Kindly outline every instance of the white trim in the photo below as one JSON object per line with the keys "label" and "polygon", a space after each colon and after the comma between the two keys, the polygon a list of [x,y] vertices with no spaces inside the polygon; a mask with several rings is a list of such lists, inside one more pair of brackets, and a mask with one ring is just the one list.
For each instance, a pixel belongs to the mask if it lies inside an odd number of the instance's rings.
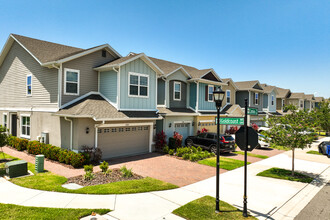
{"label": "white trim", "polygon": [[[213,97],[213,93],[215,90],[214,89],[214,85],[207,85],[208,87],[207,91],[208,89],[207,93],[208,91],[207,98],[208,98],[207,101],[210,102],[214,102]],[[209,88],[212,87],[213,89],[212,95],[212,99],[210,101],[209,97],[210,93]]]}
{"label": "white trim", "polygon": [[203,123],[214,122],[216,121],[212,120],[200,120],[199,122]]}
{"label": "white trim", "polygon": [[104,99],[118,110],[118,107],[116,103],[111,102],[108,98],[103,95],[104,94],[99,93],[98,95],[99,95]]}
{"label": "white trim", "polygon": [[[26,91],[26,95],[27,97],[31,97],[32,95],[32,74],[28,74],[27,76],[26,74],[26,85],[25,83]],[[31,89],[31,94],[28,94],[28,77],[31,77],[31,85],[30,83]]]}
{"label": "white trim", "polygon": [[149,153],[153,152],[152,151],[153,136],[153,129],[154,123],[150,123],[149,134]]}
{"label": "white trim", "polygon": [[208,68],[207,72],[200,77],[201,78],[208,74],[210,72],[212,72],[213,76],[214,75],[221,83],[222,81],[214,70],[213,68],[209,69]]}
{"label": "white trim", "polygon": [[[29,114],[20,114],[20,137],[21,137],[29,139],[31,138],[31,130],[32,132],[31,125],[31,115]],[[26,129],[28,126],[30,129],[30,135],[27,135],[23,134],[23,128],[22,130],[23,126],[22,128],[23,124],[22,124],[23,122],[23,117],[28,117],[30,121],[30,124],[29,125],[25,125]],[[27,129],[26,130],[27,132]]]}
{"label": "white trim", "polygon": [[[143,98],[149,98],[149,92],[150,88],[149,83],[149,75],[140,73],[133,72],[129,72],[128,77],[128,97]],[[131,86],[136,86],[138,87],[138,94],[136,95],[131,95],[130,92],[130,86],[133,85]],[[131,75],[138,76],[138,83],[137,85],[135,84],[131,84],[131,79],[130,78]],[[147,89],[147,96],[140,95],[140,87],[142,87],[140,86],[148,88]],[[140,76],[148,78],[147,79],[147,86],[143,85],[140,85],[140,77],[142,77]]]}
{"label": "white trim", "polygon": [[98,127],[101,128],[105,128],[120,127],[125,127],[140,126],[144,126],[148,125],[152,126],[154,124],[151,122],[147,123],[118,123],[108,124],[104,123],[99,125]]}
{"label": "white trim", "polygon": [[[217,110],[211,109],[213,110],[199,110],[199,112],[213,112],[217,113]],[[222,107],[220,110],[221,112]]]}
{"label": "white trim", "polygon": [[106,121],[150,121],[159,120],[163,120],[163,117],[159,117],[157,118],[113,118],[115,119],[111,118],[105,118],[97,119],[93,118],[94,121],[103,121],[101,122]]}
{"label": "white trim", "polygon": [[73,123],[72,119],[68,119],[67,117],[64,117],[65,120],[70,122],[70,150],[74,149],[73,148]]}
{"label": "white trim", "polygon": [[155,111],[155,112],[159,110],[157,109],[120,109],[120,111]]}
{"label": "white trim", "polygon": [[100,71],[97,72],[98,76],[98,91],[100,94]]}
{"label": "white trim", "polygon": [[207,84],[211,84],[221,86],[228,86],[228,84],[226,83],[213,81],[204,79],[197,78],[193,78],[186,81],[191,82],[201,82]]}
{"label": "white trim", "polygon": [[189,77],[187,78],[192,78],[190,74],[181,66],[180,67],[174,70],[165,76],[168,77],[174,73],[180,70],[182,70],[183,73],[187,76]]}
{"label": "white trim", "polygon": [[[177,81],[174,81],[173,86],[173,100],[176,101],[181,101],[181,97],[182,87],[181,82]],[[180,95],[179,99],[176,99],[175,95],[176,89],[175,91],[175,86],[176,84],[180,86],[180,90],[176,92],[179,92]]]}
{"label": "white trim", "polygon": [[[80,92],[80,70],[71,69],[67,68],[64,68],[64,95],[66,95],[79,96]],[[76,72],[78,75],[77,81],[77,93],[67,93],[66,89],[67,77],[67,71],[74,72]],[[76,83],[76,82],[70,82],[69,80],[69,83]]]}
{"label": "white trim", "polygon": [[157,109],[158,97],[158,79],[159,78],[155,77],[155,86],[156,84],[155,88],[156,86],[155,91],[155,99],[156,107]]}
{"label": "white trim", "polygon": [[190,106],[188,106],[188,109],[190,109],[195,112],[197,111]]}
{"label": "white trim", "polygon": [[11,34],[10,37],[11,37],[22,47],[37,61],[41,66],[42,64],[29,50],[21,43]]}
{"label": "white trim", "polygon": [[[4,127],[8,129],[8,114],[7,113],[3,113],[3,117],[2,124]],[[5,120],[5,115],[6,117],[6,126],[4,122]]]}
{"label": "white trim", "polygon": [[198,112],[199,104],[199,83],[197,80],[197,83],[196,94],[197,92],[196,97],[196,107],[195,111]]}
{"label": "white trim", "polygon": [[166,105],[157,105],[157,108],[160,107],[166,108]]}
{"label": "white trim", "polygon": [[120,78],[121,68],[119,66],[118,72],[114,67],[113,69],[116,73],[117,71],[117,105],[119,110],[120,106]]}
{"label": "white trim", "polygon": [[[231,90],[227,90],[226,91],[226,104],[230,104],[231,102]],[[227,98],[228,98],[227,93],[229,91],[229,97],[230,101],[228,103]]]}
{"label": "white trim", "polygon": [[56,107],[57,108],[43,108],[27,107],[0,107],[0,110],[3,111],[13,111],[15,112],[20,111],[25,112],[23,111],[32,112],[56,112],[60,109]]}
{"label": "white trim", "polygon": [[58,105],[59,109],[62,103],[62,90],[63,74],[62,76],[63,72],[62,64],[60,64],[60,68],[58,70]]}

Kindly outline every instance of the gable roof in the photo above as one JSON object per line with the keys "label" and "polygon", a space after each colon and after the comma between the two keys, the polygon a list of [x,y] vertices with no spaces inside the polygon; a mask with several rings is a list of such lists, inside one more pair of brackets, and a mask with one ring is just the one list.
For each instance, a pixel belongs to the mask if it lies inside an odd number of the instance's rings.
{"label": "gable roof", "polygon": [[223,82],[228,84],[228,86],[230,82],[237,91],[238,89],[238,87],[237,87],[235,82],[230,78],[223,78],[222,80]]}
{"label": "gable roof", "polygon": [[55,63],[59,63],[66,62],[70,60],[75,59],[81,56],[103,49],[107,49],[109,53],[110,53],[116,57],[121,57],[121,55],[110,46],[111,45],[106,44],[86,49],[79,48],[50,42],[32,38],[15,34],[10,34],[10,35],[0,55],[0,66],[14,41],[21,45],[32,57],[34,57],[39,64],[45,66],[51,65]]}
{"label": "gable roof", "polygon": [[315,100],[314,95],[312,94],[306,94],[305,97],[306,100],[311,101]]}
{"label": "gable roof", "polygon": [[274,86],[273,86],[266,84],[261,84],[261,86],[263,89],[265,93],[270,93],[274,90],[277,95],[278,93],[277,88]]}
{"label": "gable roof", "polygon": [[290,99],[305,99],[305,94],[303,93],[291,93],[289,97],[287,98]]}
{"label": "gable roof", "polygon": [[[259,81],[257,80],[253,80],[255,81],[245,81],[235,82],[236,86],[237,86],[238,90],[245,91],[245,90],[250,91],[263,91],[262,86],[261,86]],[[259,85],[261,89],[259,89],[253,88],[257,85]]]}
{"label": "gable roof", "polygon": [[286,89],[278,87],[276,87],[278,92],[277,98],[286,98],[290,93],[291,92],[290,89]]}
{"label": "gable roof", "polygon": [[324,101],[324,98],[322,97],[315,97],[315,102],[320,102]]}

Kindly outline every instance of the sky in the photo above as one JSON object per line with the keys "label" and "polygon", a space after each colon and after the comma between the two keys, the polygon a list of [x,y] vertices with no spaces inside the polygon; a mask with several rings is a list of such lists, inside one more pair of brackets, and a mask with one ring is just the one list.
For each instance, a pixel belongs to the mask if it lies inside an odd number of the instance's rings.
{"label": "sky", "polygon": [[167,60],[195,67],[200,69],[213,68],[221,78],[231,78],[235,81],[258,80],[263,83],[289,89],[293,92],[302,92],[317,96],[330,97],[330,0],[210,0],[206,1],[182,0],[119,1],[109,0],[77,1],[73,0],[67,1],[54,0],[50,1],[17,1],[0,0],[0,47],[2,48],[11,33],[82,48],[87,48],[108,43],[124,57],[130,52],[143,52],[149,56]]}

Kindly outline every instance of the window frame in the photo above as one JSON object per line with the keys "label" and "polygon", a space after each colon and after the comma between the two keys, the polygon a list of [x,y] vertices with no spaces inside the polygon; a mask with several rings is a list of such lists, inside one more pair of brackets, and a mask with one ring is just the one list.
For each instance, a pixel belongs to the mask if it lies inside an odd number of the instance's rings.
{"label": "window frame", "polygon": [[[226,102],[227,104],[231,103],[231,90],[226,90]],[[229,95],[228,97],[228,93],[229,91]],[[228,99],[229,97],[229,101],[228,103]]]}
{"label": "window frame", "polygon": [[[150,88],[149,84],[150,80],[149,79],[149,75],[140,73],[130,72],[129,71],[128,78],[128,97],[145,98],[149,98],[149,92]],[[131,95],[130,92],[131,81],[130,76],[133,75],[138,76],[138,82],[137,86],[136,84],[131,84],[138,87],[138,94],[136,95]],[[147,79],[147,86],[141,85],[140,84],[140,76],[148,78]],[[140,86],[148,88],[147,89],[147,96],[140,95],[140,87],[142,87]]]}
{"label": "window frame", "polygon": [[[32,74],[28,74],[27,76],[26,74],[26,96],[32,96]],[[31,94],[28,94],[28,86],[30,85],[31,89]],[[31,83],[29,84],[28,83],[28,77],[31,77]]]}
{"label": "window frame", "polygon": [[285,100],[283,98],[282,100],[282,110],[284,108],[285,104]]}
{"label": "window frame", "polygon": [[259,93],[255,93],[254,103],[255,105],[259,105],[259,101],[258,103],[259,99]]}
{"label": "window frame", "polygon": [[[8,129],[8,114],[7,113],[3,113],[3,121],[2,125],[7,129]],[[5,121],[5,117],[6,119],[6,124]]]}
{"label": "window frame", "polygon": [[274,103],[274,95],[272,95],[271,98],[271,104],[273,107]]}
{"label": "window frame", "polygon": [[[65,68],[64,71],[64,95],[70,95],[79,96],[80,92],[80,70]],[[67,92],[67,84],[68,82],[71,83],[77,83],[77,93],[71,93]],[[78,74],[77,81],[77,82],[67,81],[67,72],[76,72]]]}
{"label": "window frame", "polygon": [[[182,86],[181,82],[175,81],[174,80],[173,87],[173,100],[176,101],[181,101],[182,95],[181,97],[182,90]],[[177,91],[175,90],[175,86],[176,84],[180,85],[180,91],[178,91],[180,96],[179,99],[176,99],[175,94]]]}
{"label": "window frame", "polygon": [[[207,88],[208,93],[207,98],[208,96],[208,100],[206,101],[210,102],[214,102],[213,95],[214,89],[214,85],[208,85],[208,90]],[[210,88],[213,88],[212,93],[210,93]],[[212,95],[212,97],[210,100],[210,95]]]}
{"label": "window frame", "polygon": [[[27,114],[21,114],[20,117],[20,137],[30,139],[31,137],[31,115]],[[25,134],[23,134],[23,126],[27,127],[25,128],[29,127],[30,134],[29,135]],[[28,124],[30,125],[23,125],[23,117],[29,118],[30,123]],[[27,132],[27,129],[26,130]]]}
{"label": "window frame", "polygon": [[300,99],[299,102],[299,106],[300,108],[304,108],[304,100]]}

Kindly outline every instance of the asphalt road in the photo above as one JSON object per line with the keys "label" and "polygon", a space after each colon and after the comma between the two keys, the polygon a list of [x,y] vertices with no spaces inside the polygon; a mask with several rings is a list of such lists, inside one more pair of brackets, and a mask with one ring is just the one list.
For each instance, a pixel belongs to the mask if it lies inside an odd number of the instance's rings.
{"label": "asphalt road", "polygon": [[295,220],[326,220],[330,219],[330,182],[328,182],[316,195],[307,205],[295,218]]}

